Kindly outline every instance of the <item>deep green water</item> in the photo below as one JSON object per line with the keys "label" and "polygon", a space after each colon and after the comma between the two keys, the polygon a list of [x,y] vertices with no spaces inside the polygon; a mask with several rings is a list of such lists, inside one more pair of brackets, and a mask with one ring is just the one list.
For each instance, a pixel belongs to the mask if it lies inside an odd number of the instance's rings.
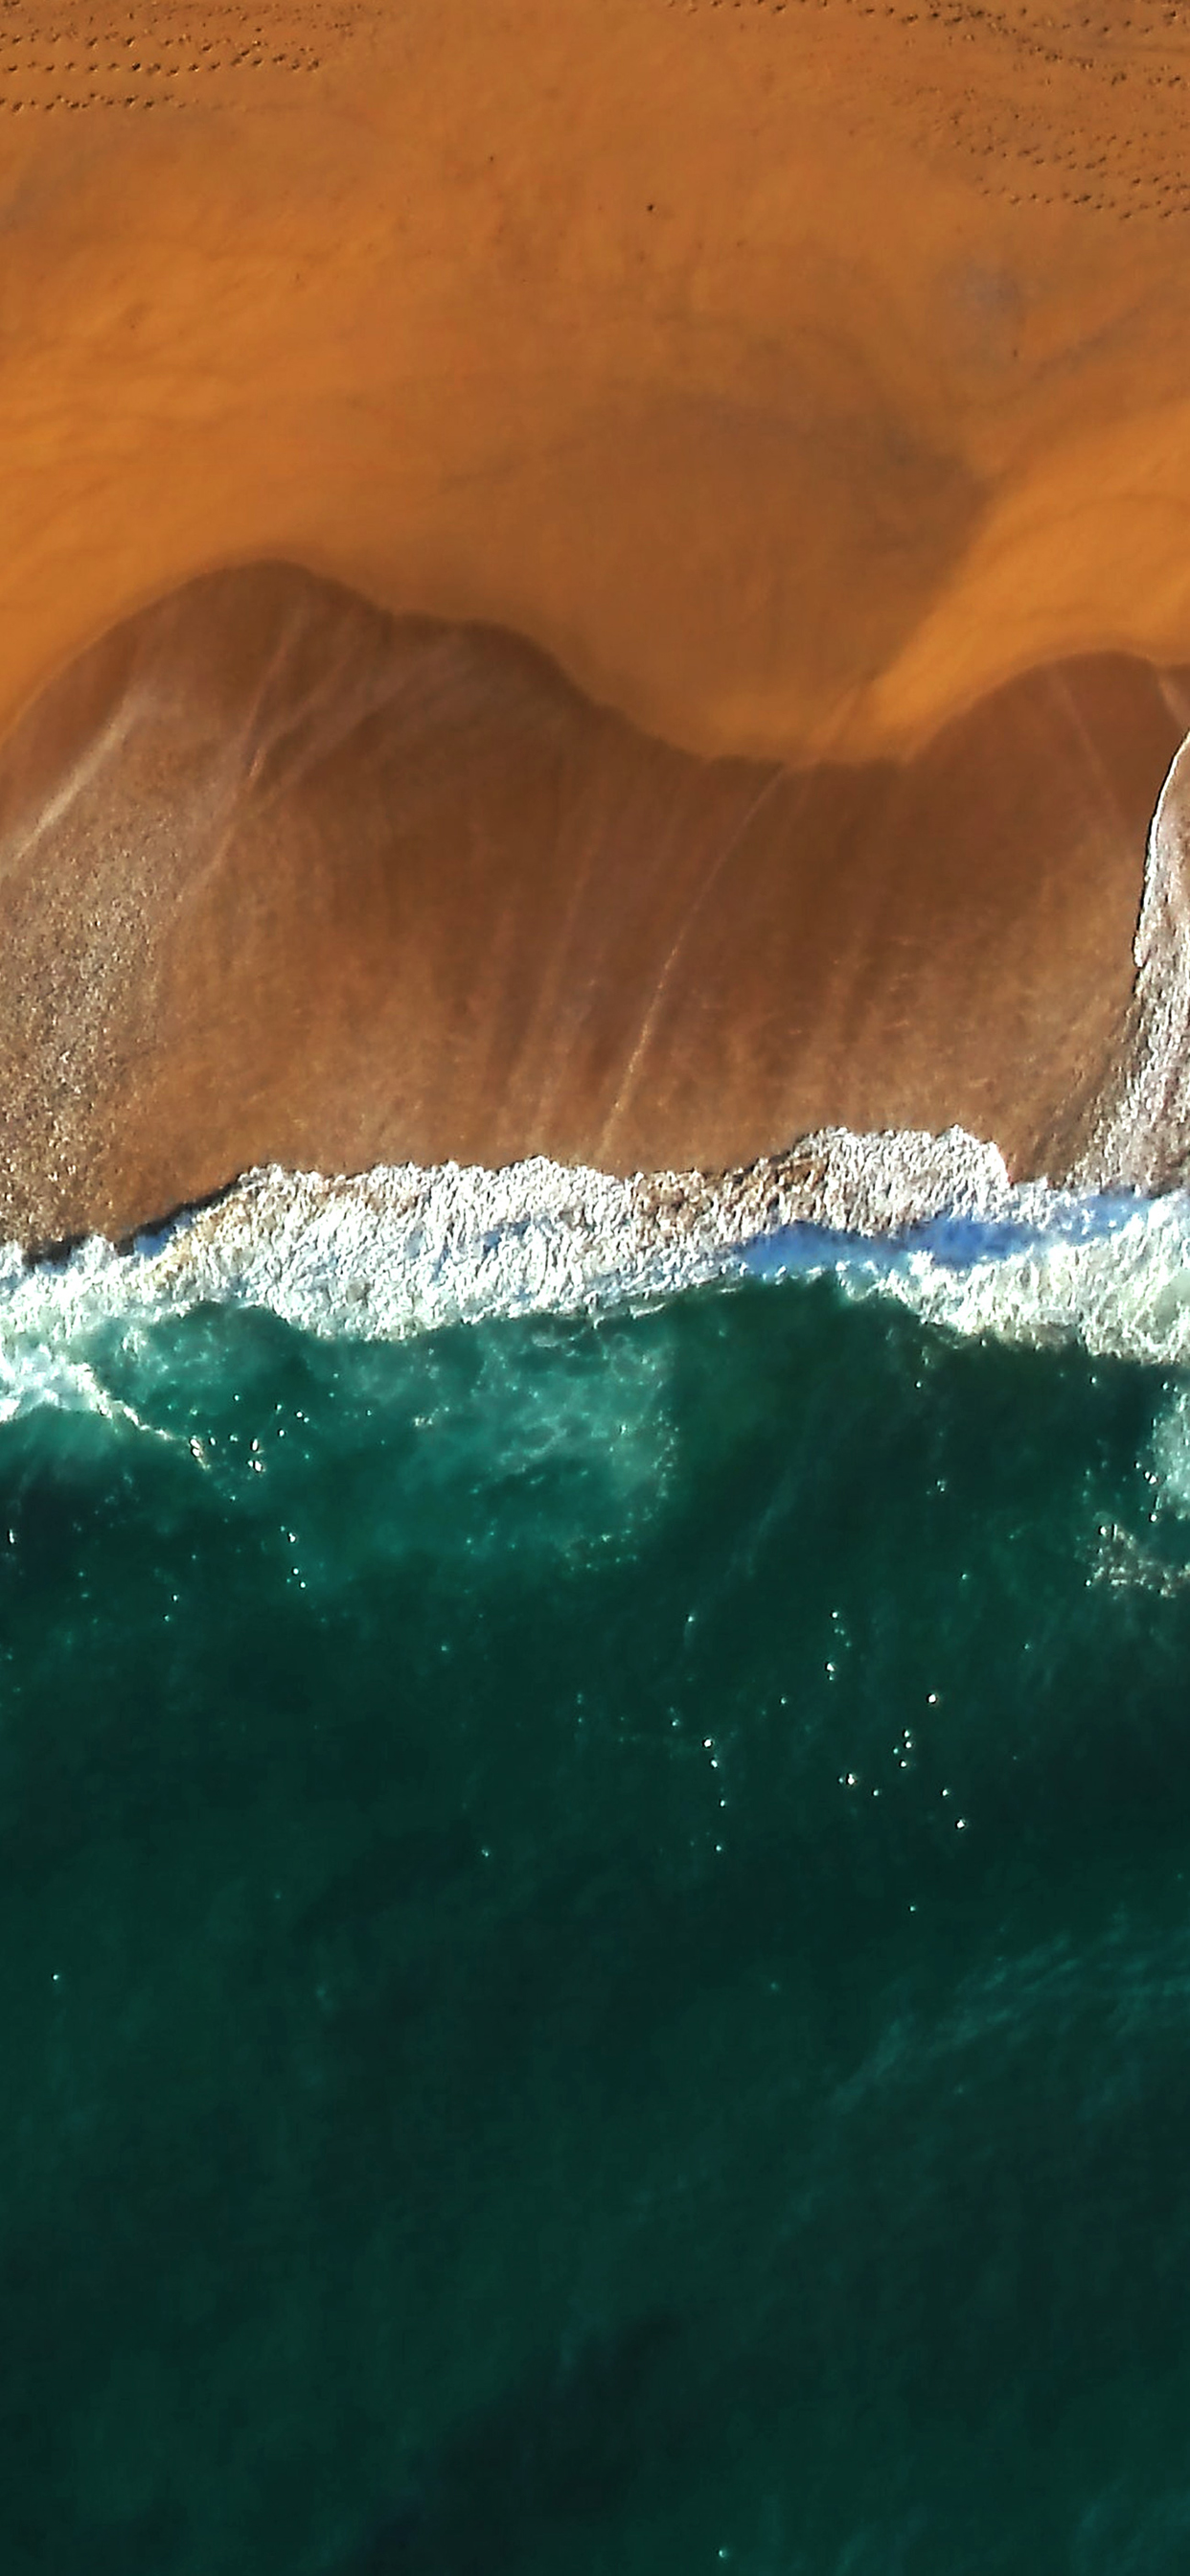
{"label": "deep green water", "polygon": [[388,1348],[319,1343],[259,1314],[210,1310],[95,1347],[98,1376],[131,1414],[39,1409],[0,1428],[0,2576],[719,2576],[1164,2576],[1190,2567],[1190,1588],[1190,1527],[1177,1514],[1177,1387],[1139,1365],[945,1340],[902,1312],[800,1281],[713,1294],[602,1322],[498,1322]]}

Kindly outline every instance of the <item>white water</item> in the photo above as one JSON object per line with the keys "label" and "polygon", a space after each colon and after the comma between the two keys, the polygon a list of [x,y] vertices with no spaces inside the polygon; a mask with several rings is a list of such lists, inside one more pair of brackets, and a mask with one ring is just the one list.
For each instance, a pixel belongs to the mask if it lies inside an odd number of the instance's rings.
{"label": "white water", "polygon": [[839,1226],[846,1218],[882,1232],[957,1205],[972,1219],[992,1215],[1013,1199],[999,1154],[960,1134],[859,1139],[838,1131],[808,1143],[785,1160],[711,1182],[696,1174],[619,1179],[538,1159],[491,1172],[479,1167],[382,1167],[351,1180],[267,1169],[250,1174],[219,1202],[122,1252],[95,1238],[61,1261],[28,1265],[14,1246],[0,1257],[0,1353],[14,1344],[74,1342],[107,1319],[138,1321],[208,1301],[259,1306],[316,1333],[370,1339],[397,1337],[448,1323],[535,1311],[568,1312],[660,1296],[744,1270],[744,1243],[800,1221]]}
{"label": "white water", "polygon": [[[933,1228],[890,1253],[868,1244],[833,1252],[829,1262],[846,1294],[892,1299],[938,1327],[964,1337],[987,1337],[1034,1347],[1077,1343],[1093,1355],[1133,1359],[1168,1368],[1190,1367],[1190,1198],[1183,1192],[1157,1201],[1073,1197],[1036,1188],[1018,1193],[1018,1207],[980,1238],[971,1227]],[[820,1260],[784,1259],[782,1245],[755,1247],[749,1263],[762,1269],[826,1267]]]}
{"label": "white water", "polygon": [[862,1138],[837,1129],[808,1140],[790,1157],[717,1179],[670,1174],[624,1180],[535,1160],[503,1169],[386,1167],[352,1180],[256,1171],[218,1203],[123,1251],[94,1239],[63,1261],[29,1266],[15,1248],[0,1256],[0,1419],[44,1402],[107,1409],[87,1353],[96,1329],[113,1324],[127,1331],[206,1302],[260,1307],[317,1334],[379,1340],[498,1315],[608,1310],[743,1276],[834,1275],[847,1296],[893,1300],[945,1331],[1036,1345],[1066,1342],[1171,1368],[1190,1367],[1190,1197],[1181,1192],[1155,1201],[1011,1186],[998,1152],[957,1130],[939,1139],[909,1132]]}

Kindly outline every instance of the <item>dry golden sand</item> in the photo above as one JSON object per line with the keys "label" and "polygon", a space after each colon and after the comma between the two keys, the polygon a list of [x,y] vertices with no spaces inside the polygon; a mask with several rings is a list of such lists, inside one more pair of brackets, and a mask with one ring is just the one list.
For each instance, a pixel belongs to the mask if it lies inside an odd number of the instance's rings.
{"label": "dry golden sand", "polygon": [[[564,694],[585,785],[572,814],[536,743],[560,682],[535,663],[532,722],[503,754],[499,827],[477,782],[402,821],[402,777],[451,770],[440,742],[397,728],[344,811],[383,775],[390,823],[354,882],[343,835],[317,850],[306,806],[269,845],[270,896],[193,934],[206,1040],[179,969],[178,922],[203,908],[168,854],[193,832],[160,735],[157,856],[125,817],[126,866],[92,815],[104,887],[81,922],[62,782],[86,753],[75,696],[46,703],[0,758],[9,822],[0,858],[0,1021],[13,1166],[8,1215],[28,1232],[145,1213],[264,1154],[326,1162],[381,1154],[550,1150],[629,1163],[745,1159],[819,1122],[968,1121],[1027,1164],[1062,1151],[1125,1010],[1145,823],[1186,715],[1176,668],[1190,662],[1189,41],[1172,6],[880,6],[880,0],[344,0],[341,7],[87,9],[0,0],[1,726],[9,727],[86,645],[210,567],[284,560],[389,610],[511,628],[653,743]],[[753,762],[757,816],[729,847],[715,837],[725,755]],[[497,739],[504,649],[489,638],[463,692]],[[615,816],[622,763],[650,777],[646,812]],[[338,632],[338,593],[309,591],[308,636]],[[416,902],[396,882],[421,831],[430,831]],[[333,923],[307,899],[320,871],[337,885]],[[241,591],[249,639],[263,614],[256,576]]]}

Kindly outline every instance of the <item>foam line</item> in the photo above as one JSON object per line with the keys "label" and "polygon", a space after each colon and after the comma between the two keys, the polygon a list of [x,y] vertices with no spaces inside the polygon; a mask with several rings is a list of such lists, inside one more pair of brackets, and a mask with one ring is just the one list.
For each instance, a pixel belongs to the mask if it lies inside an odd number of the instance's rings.
{"label": "foam line", "polygon": [[1062,1340],[1177,1367],[1190,1366],[1190,1199],[1181,1193],[1159,1201],[1055,1191],[1040,1182],[1013,1187],[997,1150],[956,1129],[938,1137],[909,1132],[863,1137],[834,1129],[807,1139],[794,1152],[734,1174],[643,1174],[627,1180],[535,1159],[494,1172],[478,1167],[381,1167],[355,1179],[264,1169],[249,1174],[220,1201],[122,1249],[94,1238],[61,1260],[29,1264],[16,1247],[0,1256],[0,1415],[43,1403],[104,1408],[87,1347],[101,1327],[133,1328],[208,1302],[263,1308],[317,1335],[381,1340],[500,1315],[608,1311],[716,1281],[831,1272],[848,1296],[891,1298],[944,1330],[1038,1344]]}
{"label": "foam line", "polygon": [[887,1236],[950,1211],[986,1222],[1015,1202],[1000,1154],[957,1130],[941,1137],[906,1133],[864,1139],[837,1129],[808,1139],[789,1155],[721,1176],[663,1173],[626,1179],[534,1159],[493,1171],[478,1167],[380,1167],[352,1179],[267,1168],[250,1173],[218,1202],[123,1251],[94,1238],[62,1261],[29,1265],[14,1246],[2,1258],[0,1289],[6,1328],[26,1329],[55,1314],[76,1330],[111,1315],[178,1309],[209,1299],[260,1305],[316,1332],[385,1337],[492,1315],[601,1306],[631,1295],[664,1295],[739,1267],[746,1242],[801,1224]]}

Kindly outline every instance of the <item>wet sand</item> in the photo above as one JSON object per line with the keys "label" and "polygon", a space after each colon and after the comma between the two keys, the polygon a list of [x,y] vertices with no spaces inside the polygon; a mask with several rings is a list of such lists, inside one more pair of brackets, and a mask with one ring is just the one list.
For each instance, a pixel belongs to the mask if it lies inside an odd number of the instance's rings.
{"label": "wet sand", "polygon": [[[1163,7],[975,9],[605,0],[206,11],[55,10],[8,0],[0,16],[4,554],[0,599],[2,1021],[8,1224],[34,1235],[133,1221],[271,1157],[335,1168],[386,1156],[582,1156],[614,1167],[739,1163],[821,1123],[971,1125],[1026,1170],[1070,1156],[1127,1011],[1146,824],[1187,715],[1178,669],[1190,662],[1190,392],[1184,352],[1190,189],[1183,167],[1190,42]],[[268,813],[210,730],[212,706],[240,746],[278,648],[298,737],[320,690],[334,747],[293,756]],[[277,605],[289,575],[253,574],[196,613],[192,577],[265,560],[303,568],[316,586]],[[90,644],[178,591],[177,606],[67,677]],[[122,742],[110,730],[131,652],[140,695]],[[168,629],[178,656],[169,688],[146,675]]]}
{"label": "wet sand", "polygon": [[1164,772],[1190,720],[1190,673],[1099,654],[1008,682],[907,759],[795,766],[683,753],[587,699],[541,651],[499,630],[390,615],[291,566],[205,576],[96,645],[17,724],[0,759],[0,1151],[8,1232],[45,1241],[99,1224],[116,1234],[261,1162],[337,1171],[388,1161],[505,1163],[535,1152],[620,1172],[748,1163],[821,1126],[966,1128],[999,1144],[1017,1173],[1070,1168],[1125,1031],[1144,831]]}

